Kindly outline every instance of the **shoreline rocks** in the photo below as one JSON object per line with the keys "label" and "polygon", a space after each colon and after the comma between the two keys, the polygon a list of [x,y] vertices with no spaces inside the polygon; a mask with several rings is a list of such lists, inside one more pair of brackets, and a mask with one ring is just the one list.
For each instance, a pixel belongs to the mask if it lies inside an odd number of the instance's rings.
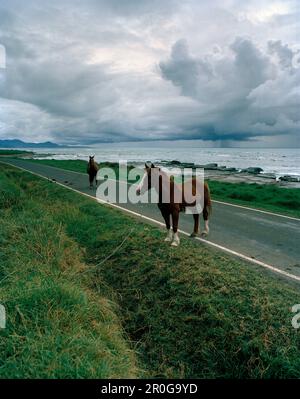
{"label": "shoreline rocks", "polygon": [[263,169],[259,167],[249,167],[245,169],[242,169],[242,173],[243,172],[254,174],[259,174],[264,171],[263,170]]}
{"label": "shoreline rocks", "polygon": [[258,167],[251,167],[240,169],[233,167],[220,166],[216,163],[202,164],[198,164],[186,162],[181,162],[177,160],[169,161],[165,160],[160,162],[160,165],[171,168],[193,168],[191,169],[201,168],[205,170],[207,178],[220,181],[225,181],[234,183],[241,182],[264,184],[275,184],[282,187],[289,187],[300,188],[300,177],[289,175],[282,176],[278,178],[275,173],[270,173],[264,172],[262,168]]}
{"label": "shoreline rocks", "polygon": [[295,176],[287,175],[283,175],[285,176],[280,176],[279,179],[280,181],[287,182],[300,182],[300,178],[299,178]]}

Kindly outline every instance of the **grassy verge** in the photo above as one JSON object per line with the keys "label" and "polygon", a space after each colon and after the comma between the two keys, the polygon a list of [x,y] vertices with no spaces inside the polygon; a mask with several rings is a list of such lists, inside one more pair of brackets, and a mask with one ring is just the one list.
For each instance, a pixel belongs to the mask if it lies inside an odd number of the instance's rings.
{"label": "grassy verge", "polygon": [[52,166],[54,167],[63,169],[82,173],[86,173],[87,171],[87,162],[82,160],[64,160],[44,159],[32,159],[34,160],[30,160],[30,162]]}
{"label": "grassy verge", "polygon": [[254,183],[229,183],[210,180],[209,184],[213,199],[256,208],[288,215],[300,218],[300,189],[296,188],[282,188],[274,185],[266,184],[265,185]]}
{"label": "grassy verge", "polygon": [[[53,220],[53,216],[56,212],[47,201],[37,197],[43,192],[47,195],[47,189],[38,181],[29,175],[21,174],[10,169],[4,170],[0,168],[0,214],[1,218],[0,239],[0,303],[6,307],[7,317],[7,328],[0,331],[0,378],[116,378],[136,376],[135,357],[126,341],[119,319],[116,314],[117,309],[115,304],[104,296],[101,281],[98,281],[99,290],[92,289],[93,281],[83,260],[84,253],[77,243],[67,233],[65,224]],[[75,207],[67,203],[64,209],[74,213]]]}
{"label": "grassy verge", "polygon": [[[211,180],[209,184],[213,199],[231,203],[284,214],[300,218],[300,189],[292,188],[282,188],[277,186],[265,184],[234,183],[222,182]],[[30,160],[30,162],[34,162],[77,172],[86,173],[87,162],[80,160],[52,160]],[[115,170],[118,178],[118,164],[106,162],[99,165],[102,167],[111,167]]]}
{"label": "grassy verge", "polygon": [[119,375],[135,372],[133,356],[123,339],[118,321],[120,319],[138,359],[139,376],[245,378],[273,378],[300,377],[300,347],[299,334],[291,325],[291,306],[299,302],[299,291],[271,275],[183,238],[181,247],[175,250],[162,241],[164,233],[155,228],[54,184],[9,167],[2,167],[1,219],[4,227],[1,234],[1,302],[7,306],[10,319],[8,329],[1,331],[0,376],[28,375],[43,376],[106,375],[98,367],[102,355],[111,368],[106,374]]}
{"label": "grassy verge", "polygon": [[[58,168],[77,172],[87,174],[87,162],[82,160],[63,160],[43,159],[32,159],[28,162],[32,162],[42,164]],[[114,162],[103,162],[98,165],[102,168],[112,168],[115,172],[117,178],[126,178],[126,168],[121,168],[122,175],[119,177],[119,164]],[[128,171],[134,167],[129,165],[128,165]]]}
{"label": "grassy verge", "polygon": [[20,150],[0,150],[0,156],[33,156],[34,154],[34,153],[30,151]]}

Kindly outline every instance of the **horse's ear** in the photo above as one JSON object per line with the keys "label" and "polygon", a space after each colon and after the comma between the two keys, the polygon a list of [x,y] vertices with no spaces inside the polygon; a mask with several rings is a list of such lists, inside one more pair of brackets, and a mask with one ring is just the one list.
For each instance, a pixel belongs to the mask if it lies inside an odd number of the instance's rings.
{"label": "horse's ear", "polygon": [[152,162],[151,164],[151,168],[155,168],[155,166]]}
{"label": "horse's ear", "polygon": [[145,163],[145,168],[148,169],[149,169],[149,165],[148,167],[147,163]]}

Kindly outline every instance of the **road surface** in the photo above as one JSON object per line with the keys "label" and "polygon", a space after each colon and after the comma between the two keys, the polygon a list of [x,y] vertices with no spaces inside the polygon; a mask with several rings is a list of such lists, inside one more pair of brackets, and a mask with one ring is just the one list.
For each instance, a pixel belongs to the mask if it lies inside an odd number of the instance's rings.
{"label": "road surface", "polygon": [[[204,240],[214,245],[232,251],[256,261],[275,267],[282,274],[294,276],[296,280],[300,281],[300,219],[291,218],[265,212],[261,212],[229,204],[213,201],[213,212],[210,222],[210,235]],[[4,160],[6,162],[43,176],[94,197],[96,190],[90,190],[88,184],[88,175],[64,170],[23,160]],[[154,220],[163,221],[156,204],[120,204],[121,207],[144,215]],[[189,233],[193,231],[193,215],[180,214],[179,228]]]}

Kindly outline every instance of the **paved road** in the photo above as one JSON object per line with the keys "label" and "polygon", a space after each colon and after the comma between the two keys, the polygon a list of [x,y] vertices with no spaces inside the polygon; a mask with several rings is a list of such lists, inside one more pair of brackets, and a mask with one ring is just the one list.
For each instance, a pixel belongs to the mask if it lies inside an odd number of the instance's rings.
{"label": "paved road", "polygon": [[[210,234],[207,240],[252,258],[266,263],[293,275],[300,276],[300,220],[295,220],[291,219],[234,206],[213,202],[213,213],[210,224]],[[90,195],[95,195],[95,190],[91,191],[88,186],[88,180],[87,175],[63,170],[22,160],[10,160],[9,162],[15,165],[57,181],[70,187]],[[152,204],[121,204],[121,206],[149,217],[161,221],[163,220],[156,205]],[[181,214],[179,225],[180,229],[189,232],[193,230],[193,219],[191,215]]]}

